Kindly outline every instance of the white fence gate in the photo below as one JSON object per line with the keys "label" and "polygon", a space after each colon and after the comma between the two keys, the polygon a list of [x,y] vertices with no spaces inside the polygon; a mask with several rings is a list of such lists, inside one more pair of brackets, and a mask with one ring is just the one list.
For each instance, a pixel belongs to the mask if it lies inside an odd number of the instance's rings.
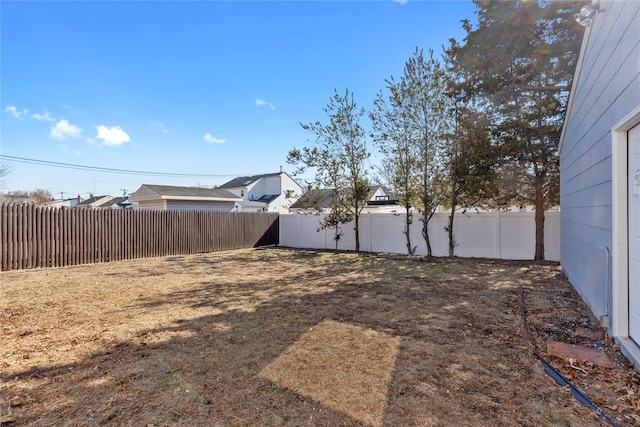
{"label": "white fence gate", "polygon": [[[454,224],[454,233],[456,242],[455,255],[461,257],[469,257],[524,260],[533,259],[535,254],[535,220],[533,212],[482,212],[480,213],[456,213]],[[403,233],[404,216],[399,214],[383,213],[366,213],[360,216],[360,247],[361,251],[407,254],[406,239]],[[300,248],[336,249],[333,230],[318,230],[321,216],[309,214],[280,214],[280,246]],[[545,212],[545,260],[560,261],[560,211]],[[448,256],[448,234],[444,227],[448,224],[449,213],[435,213],[429,225],[429,235],[434,256]],[[422,224],[418,214],[414,214],[413,223],[410,230],[411,244],[416,247],[416,255],[426,255],[426,244],[422,234]],[[344,233],[339,240],[338,250],[355,250],[355,235],[352,222],[341,227]]]}

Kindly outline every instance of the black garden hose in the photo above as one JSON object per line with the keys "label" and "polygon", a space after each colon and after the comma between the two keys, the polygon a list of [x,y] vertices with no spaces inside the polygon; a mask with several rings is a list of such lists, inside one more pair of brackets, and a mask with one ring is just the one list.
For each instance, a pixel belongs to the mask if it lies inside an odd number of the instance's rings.
{"label": "black garden hose", "polygon": [[568,380],[545,359],[538,351],[537,344],[529,329],[526,316],[526,306],[524,300],[524,287],[521,281],[520,286],[520,303],[523,321],[524,329],[528,337],[532,344],[534,354],[542,363],[546,372],[562,387],[569,387],[571,393],[580,403],[593,411],[602,419],[606,421],[613,427],[618,427],[614,420],[573,384]]}

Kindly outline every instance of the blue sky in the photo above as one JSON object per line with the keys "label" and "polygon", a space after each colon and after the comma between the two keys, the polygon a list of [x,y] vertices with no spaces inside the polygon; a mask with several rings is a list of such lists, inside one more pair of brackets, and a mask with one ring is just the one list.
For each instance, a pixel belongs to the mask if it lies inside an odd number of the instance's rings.
{"label": "blue sky", "polygon": [[164,1],[118,2],[1,2],[1,96],[1,155],[112,169],[202,175],[198,176],[145,176],[43,166],[12,161],[13,170],[3,181],[1,191],[47,189],[56,197],[96,194],[121,195],[124,189],[133,193],[141,184],[192,185],[217,186],[237,176],[294,170],[285,160],[289,149],[308,145],[315,137],[298,124],[327,120],[323,109],[336,88],[341,93],[347,88],[354,93],[358,105],[370,110],[375,94],[384,88],[384,79],[401,74],[405,62],[417,47],[439,53],[450,38],[463,39],[460,19],[475,21],[475,6],[469,1],[418,1],[399,2],[387,1],[172,2]]}

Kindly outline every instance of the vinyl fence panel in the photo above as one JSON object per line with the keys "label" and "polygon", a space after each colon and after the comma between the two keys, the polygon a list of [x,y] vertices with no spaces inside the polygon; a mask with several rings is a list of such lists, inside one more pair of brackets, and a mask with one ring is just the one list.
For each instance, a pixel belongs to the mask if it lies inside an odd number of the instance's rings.
{"label": "vinyl fence panel", "polygon": [[[455,256],[468,257],[525,260],[534,258],[535,250],[535,215],[531,212],[477,212],[464,214],[457,213],[454,220]],[[361,251],[408,254],[404,230],[404,215],[382,213],[362,214],[360,221],[360,247]],[[301,248],[334,249],[333,230],[318,230],[321,216],[310,214],[281,214],[280,219],[280,245]],[[449,255],[448,227],[449,213],[437,213],[431,219],[429,225],[429,235],[433,255],[441,257]],[[555,261],[560,261],[560,229],[559,212],[545,212],[545,259]],[[423,224],[418,213],[414,215],[410,230],[411,244],[416,250],[416,255],[427,255],[427,248],[422,233]],[[342,226],[344,234],[339,240],[338,250],[355,250],[355,241],[353,223]]]}

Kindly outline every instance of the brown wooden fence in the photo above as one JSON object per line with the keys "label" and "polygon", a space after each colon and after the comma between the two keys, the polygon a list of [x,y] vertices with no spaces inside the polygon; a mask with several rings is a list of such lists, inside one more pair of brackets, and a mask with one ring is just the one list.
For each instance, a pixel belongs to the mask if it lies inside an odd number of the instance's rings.
{"label": "brown wooden fence", "polygon": [[2,270],[74,265],[138,258],[220,251],[267,245],[279,243],[278,213],[244,212],[162,211],[96,209],[76,209],[39,207],[32,204],[0,204],[0,251]]}

